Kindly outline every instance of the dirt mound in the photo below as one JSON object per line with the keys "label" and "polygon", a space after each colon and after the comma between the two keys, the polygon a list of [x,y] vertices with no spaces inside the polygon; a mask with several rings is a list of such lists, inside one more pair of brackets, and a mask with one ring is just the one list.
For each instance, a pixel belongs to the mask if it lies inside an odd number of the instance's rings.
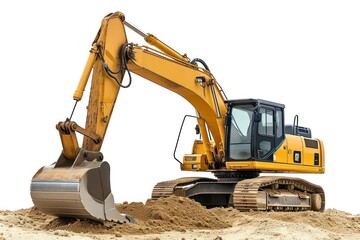
{"label": "dirt mound", "polygon": [[19,226],[36,230],[52,230],[50,231],[64,230],[76,233],[111,234],[117,235],[158,233],[168,231],[176,231],[183,232],[193,229],[216,229],[227,228],[232,225],[228,222],[222,219],[216,213],[209,211],[199,203],[187,198],[171,196],[167,198],[163,198],[156,200],[148,200],[145,204],[136,202],[117,204],[117,208],[119,212],[131,215],[136,219],[137,224],[121,224],[110,222],[99,222],[88,220],[79,220],[67,218],[59,218],[43,214],[35,208],[25,209],[12,212],[2,212],[3,217],[12,214],[18,216],[15,218],[10,218],[5,221],[12,226]]}
{"label": "dirt mound", "polygon": [[341,239],[360,239],[360,216],[354,215],[334,209],[329,209],[324,212],[314,212],[310,211],[293,213],[273,212],[253,212],[243,213],[231,208],[219,208],[207,209],[191,199],[173,196],[156,200],[148,200],[145,204],[136,202],[117,204],[118,211],[132,216],[137,220],[137,224],[121,224],[109,222],[99,222],[87,220],[80,220],[61,218],[45,215],[35,208],[23,209],[16,211],[0,211],[0,240],[7,239],[56,239],[64,237],[76,237],[76,239],[113,239],[119,237],[130,239],[161,239],[207,239],[211,240],[218,239],[232,239],[240,235],[245,239],[249,236],[249,240],[256,235],[260,239]]}
{"label": "dirt mound", "polygon": [[157,200],[148,200],[145,205],[141,203],[120,204],[116,206],[120,212],[128,214],[144,222],[148,225],[154,226],[155,225],[168,226],[168,230],[174,230],[172,226],[176,226],[188,229],[198,228],[215,229],[230,227],[231,225],[227,223],[214,213],[208,210],[199,203],[190,199],[182,197],[171,196],[167,198],[161,198]]}
{"label": "dirt mound", "polygon": [[177,231],[184,232],[191,229],[217,229],[230,227],[231,225],[225,221],[220,219],[218,215],[208,210],[199,203],[187,198],[172,196],[168,198],[163,198],[156,200],[148,200],[146,204],[134,202],[130,203],[117,204],[117,209],[122,213],[128,214],[135,218],[137,222],[136,224],[120,224],[107,222],[102,223],[86,220],[75,220],[71,219],[55,218],[42,227],[46,229],[67,230],[75,232],[92,232],[98,234],[110,233],[117,234],[139,234],[158,233],[166,231]]}

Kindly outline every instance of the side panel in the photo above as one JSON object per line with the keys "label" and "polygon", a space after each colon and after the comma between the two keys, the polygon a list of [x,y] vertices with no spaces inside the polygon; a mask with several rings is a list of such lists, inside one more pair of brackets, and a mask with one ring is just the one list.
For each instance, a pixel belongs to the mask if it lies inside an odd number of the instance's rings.
{"label": "side panel", "polygon": [[288,154],[287,145],[288,147],[287,141],[288,143],[287,139],[285,139],[282,144],[279,148],[274,154],[273,156],[274,162],[283,163],[288,163]]}
{"label": "side panel", "polygon": [[307,166],[322,167],[323,162],[320,160],[324,158],[321,148],[321,144],[319,140],[315,139],[306,138],[299,136],[290,135],[286,135],[287,142],[288,146],[287,145],[288,153],[288,163],[291,164],[303,165]]}

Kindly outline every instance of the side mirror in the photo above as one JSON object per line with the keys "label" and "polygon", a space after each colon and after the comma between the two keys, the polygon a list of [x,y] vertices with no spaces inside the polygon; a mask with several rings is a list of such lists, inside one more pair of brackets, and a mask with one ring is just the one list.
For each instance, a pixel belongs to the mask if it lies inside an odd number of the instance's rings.
{"label": "side mirror", "polygon": [[260,122],[261,120],[261,114],[259,112],[255,111],[253,117],[254,122]]}
{"label": "side mirror", "polygon": [[231,121],[232,119],[230,115],[227,115],[225,119],[225,126],[230,126],[231,125]]}
{"label": "side mirror", "polygon": [[196,135],[199,135],[200,133],[200,129],[198,124],[197,123],[195,127]]}

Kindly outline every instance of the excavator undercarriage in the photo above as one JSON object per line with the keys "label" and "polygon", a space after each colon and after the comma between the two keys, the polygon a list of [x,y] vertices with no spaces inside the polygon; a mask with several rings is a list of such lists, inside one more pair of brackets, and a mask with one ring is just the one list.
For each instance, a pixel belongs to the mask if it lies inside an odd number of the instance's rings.
{"label": "excavator undercarriage", "polygon": [[306,210],[323,211],[325,207],[325,197],[323,189],[319,186],[299,178],[294,178],[279,176],[261,176],[253,178],[237,181],[233,179],[220,179],[188,177],[158,183],[154,188],[152,192],[152,198],[156,199],[173,195],[188,197],[197,201],[207,207],[233,207],[241,211],[267,211],[271,210],[276,211],[302,211]]}

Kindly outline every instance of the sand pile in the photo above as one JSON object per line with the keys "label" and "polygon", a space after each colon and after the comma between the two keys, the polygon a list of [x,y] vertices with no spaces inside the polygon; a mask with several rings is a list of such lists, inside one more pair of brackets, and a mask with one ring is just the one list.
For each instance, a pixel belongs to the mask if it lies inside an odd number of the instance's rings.
{"label": "sand pile", "polygon": [[156,200],[148,200],[145,205],[141,203],[120,204],[116,206],[120,212],[128,214],[134,217],[138,220],[141,220],[141,223],[149,227],[163,231],[169,231],[173,230],[178,231],[184,231],[190,229],[217,229],[230,227],[231,225],[211,211],[209,211],[199,203],[187,198],[171,196],[167,198],[163,198]]}
{"label": "sand pile", "polygon": [[[168,231],[176,231],[183,232],[193,229],[216,229],[227,228],[232,225],[225,220],[222,220],[216,213],[209,211],[199,203],[187,198],[171,196],[172,197],[155,200],[149,199],[145,204],[136,202],[117,204],[117,208],[119,212],[131,215],[136,219],[137,224],[121,224],[110,222],[106,222],[102,223],[89,220],[79,220],[49,216],[42,213],[35,208],[25,209],[12,212],[6,211],[0,213],[3,216],[14,215],[17,217],[4,220],[5,223],[11,226],[18,226],[35,230],[47,230],[49,231],[64,230],[76,233],[113,234],[117,236],[121,236],[125,234],[141,234],[158,233]],[[58,231],[60,235],[66,236],[69,234],[60,234],[61,231]]]}
{"label": "sand pile", "polygon": [[68,238],[85,239],[115,239],[119,238],[126,239],[148,239],[152,240],[165,239],[207,239],[211,240],[238,239],[360,239],[360,216],[333,209],[329,209],[322,213],[309,211],[293,213],[273,212],[254,212],[242,213],[232,208],[221,208],[207,209],[191,199],[173,196],[156,200],[148,200],[145,204],[135,202],[118,204],[117,207],[120,212],[133,216],[136,220],[137,224],[120,224],[109,222],[98,222],[86,220],[78,220],[54,217],[46,215],[33,208],[14,211],[0,211],[0,240],[9,239],[64,239]]}
{"label": "sand pile", "polygon": [[136,224],[119,224],[110,222],[100,223],[94,221],[84,220],[64,219],[49,217],[39,213],[36,209],[31,209],[28,216],[31,218],[41,216],[43,216],[39,218],[45,221],[41,228],[55,230],[66,230],[74,232],[90,232],[98,234],[115,234],[119,235],[128,234],[139,234],[158,233],[166,231],[177,231],[184,232],[191,229],[217,229],[230,227],[231,225],[225,221],[220,219],[218,215],[208,210],[200,204],[187,198],[171,196],[173,197],[155,200],[148,200],[146,204],[134,202],[130,203],[117,204],[117,209],[122,213],[128,214],[135,218],[137,222]]}

